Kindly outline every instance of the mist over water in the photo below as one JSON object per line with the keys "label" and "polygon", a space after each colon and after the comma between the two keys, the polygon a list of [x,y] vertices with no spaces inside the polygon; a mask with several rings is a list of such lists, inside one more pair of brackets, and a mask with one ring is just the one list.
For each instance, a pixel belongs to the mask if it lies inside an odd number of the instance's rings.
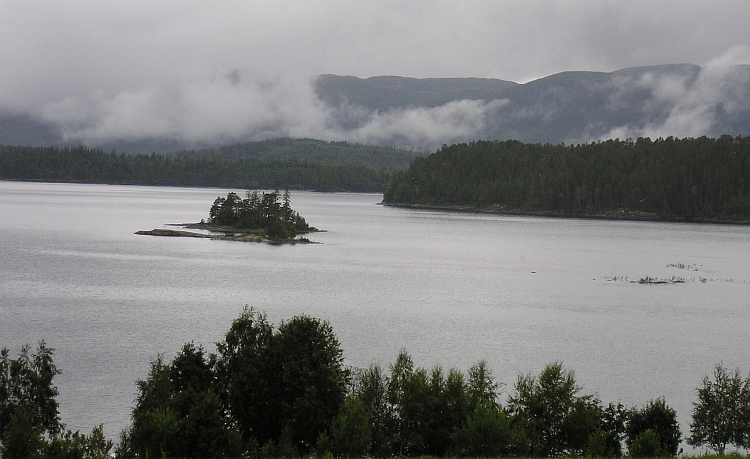
{"label": "mist over water", "polygon": [[[206,219],[212,200],[233,190],[0,182],[0,343],[16,355],[21,345],[44,339],[56,349],[55,360],[64,373],[57,378],[63,423],[86,432],[103,421],[106,435],[114,438],[128,423],[137,379],[147,377],[149,361],[161,353],[170,358],[191,340],[211,351],[246,304],[259,308],[276,324],[297,314],[308,314],[330,321],[342,345],[347,365],[363,367],[375,362],[387,367],[403,347],[419,365],[466,368],[484,358],[501,383],[504,402],[520,373],[538,373],[548,362],[561,361],[574,372],[585,393],[596,393],[603,401],[642,405],[661,395],[677,411],[686,435],[696,388],[717,362],[749,371],[750,277],[750,227],[518,217],[399,209],[379,205],[381,194],[292,192],[292,206],[313,225],[327,231],[309,236],[320,244],[288,246],[134,235],[135,231]],[[683,284],[646,285],[630,282],[646,276],[685,279]]]}

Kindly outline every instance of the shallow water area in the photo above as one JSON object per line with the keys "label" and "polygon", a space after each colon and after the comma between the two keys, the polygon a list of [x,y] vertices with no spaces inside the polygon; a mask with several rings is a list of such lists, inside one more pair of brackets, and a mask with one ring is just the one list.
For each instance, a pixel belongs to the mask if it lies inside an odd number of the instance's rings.
{"label": "shallow water area", "polygon": [[[162,352],[168,359],[191,340],[211,351],[246,304],[267,312],[273,324],[303,312],[330,321],[343,347],[347,364],[360,367],[376,362],[386,367],[403,347],[419,365],[466,368],[485,358],[497,379],[504,383],[501,401],[506,399],[520,373],[537,373],[546,364],[558,360],[574,371],[585,393],[596,393],[603,401],[642,405],[661,395],[678,413],[686,437],[696,388],[717,363],[750,371],[750,303],[750,226],[538,218],[381,207],[379,194],[292,192],[292,207],[322,232],[308,235],[319,244],[285,245],[134,235],[137,231],[202,220],[216,197],[238,190],[0,182],[0,343],[15,355],[22,344],[45,339],[56,351],[55,361],[64,373],[57,378],[63,423],[86,432],[103,422],[106,435],[114,438],[128,423],[137,379],[147,377],[149,361]],[[684,283],[638,284],[644,278],[683,279]]]}

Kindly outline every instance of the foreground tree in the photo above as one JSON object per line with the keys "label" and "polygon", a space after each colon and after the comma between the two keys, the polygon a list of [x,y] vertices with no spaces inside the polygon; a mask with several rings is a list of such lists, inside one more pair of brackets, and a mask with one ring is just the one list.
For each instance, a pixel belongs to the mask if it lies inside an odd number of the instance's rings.
{"label": "foreground tree", "polygon": [[43,434],[54,435],[61,433],[63,429],[56,399],[59,391],[53,383],[53,378],[60,373],[53,361],[54,349],[48,347],[44,341],[40,341],[35,353],[30,353],[30,345],[22,346],[18,359],[11,359],[8,348],[3,348],[0,352],[0,440],[2,457],[26,456],[38,451],[44,444]]}
{"label": "foreground tree", "polygon": [[509,407],[515,423],[524,431],[529,443],[529,453],[535,457],[554,457],[564,455],[596,455],[619,456],[622,431],[622,407],[611,405],[605,409],[594,395],[578,395],[581,388],[577,385],[573,371],[566,370],[560,362],[547,365],[537,377],[530,375],[520,376],[516,385],[516,394],[509,398]]}
{"label": "foreground tree", "polygon": [[308,453],[316,443],[321,433],[325,431],[339,412],[345,398],[348,374],[343,365],[343,353],[330,325],[324,321],[306,316],[297,316],[281,324],[276,333],[268,322],[265,315],[252,308],[247,308],[233,323],[223,342],[217,344],[218,352],[216,370],[221,393],[227,409],[238,426],[246,444],[255,443],[270,451],[281,444],[292,445],[296,453]]}
{"label": "foreground tree", "polygon": [[224,415],[221,402],[214,390],[214,378],[210,362],[206,361],[203,349],[190,343],[184,345],[180,354],[169,364],[165,364],[160,356],[152,364],[148,379],[138,382],[138,396],[132,415],[133,422],[130,428],[122,433],[116,456],[133,457],[147,457],[160,456],[194,458],[213,457],[238,457],[242,451],[242,444],[239,433]]}
{"label": "foreground tree", "polygon": [[703,387],[697,389],[698,395],[698,401],[695,405],[690,428],[692,433],[688,440],[688,444],[695,446],[706,445],[723,457],[726,445],[731,444],[738,448],[747,447],[750,443],[750,377],[743,379],[738,368],[730,373],[720,364],[715,367],[713,381],[706,375],[703,381]]}
{"label": "foreground tree", "polygon": [[565,369],[561,363],[555,363],[546,366],[537,378],[531,375],[519,376],[516,386],[516,395],[509,397],[509,406],[517,422],[522,425],[530,442],[530,455],[537,457],[555,457],[563,454],[567,448],[564,431],[564,423],[567,416],[572,411],[575,400],[580,388],[576,383],[573,373]]}
{"label": "foreground tree", "polygon": [[629,412],[626,427],[626,442],[630,455],[634,457],[676,456],[681,438],[681,432],[675,411],[667,405],[663,398],[650,401],[646,406],[639,408],[634,408]]}
{"label": "foreground tree", "polygon": [[293,442],[298,445],[301,453],[309,452],[321,434],[329,427],[341,408],[345,398],[349,375],[343,365],[343,353],[329,323],[316,318],[300,315],[282,323],[272,338],[269,356],[270,373],[271,379],[269,383],[275,407],[275,414],[278,418],[277,424],[284,428],[288,428]]}
{"label": "foreground tree", "polygon": [[107,457],[113,443],[104,437],[101,425],[93,429],[90,436],[65,429],[60,420],[57,400],[58,391],[53,382],[53,378],[60,373],[53,360],[54,350],[41,341],[35,353],[30,353],[30,345],[23,346],[18,359],[11,359],[7,348],[0,350],[0,457],[17,458],[94,459]]}
{"label": "foreground tree", "polygon": [[469,416],[464,426],[456,430],[453,436],[454,444],[454,452],[460,457],[501,457],[521,455],[527,453],[528,441],[523,430],[512,424],[512,420],[508,413],[495,404],[479,404]]}
{"label": "foreground tree", "polygon": [[239,428],[243,439],[246,443],[253,440],[261,444],[278,440],[281,428],[278,424],[278,417],[272,406],[271,381],[268,354],[273,331],[264,314],[253,308],[246,307],[238,318],[234,320],[223,341],[217,344],[217,354],[216,370],[220,394],[227,410]]}
{"label": "foreground tree", "polygon": [[388,377],[379,365],[372,364],[367,369],[359,370],[353,380],[353,394],[363,405],[368,413],[371,437],[370,453],[377,457],[385,457],[390,455],[393,447],[393,437],[391,433],[391,428],[394,424],[392,407],[388,400]]}
{"label": "foreground tree", "polygon": [[353,458],[364,457],[369,454],[372,443],[372,437],[369,412],[363,403],[356,396],[348,396],[345,401],[339,413],[333,421],[330,430],[330,435],[325,434],[318,440],[318,449],[322,451],[329,451],[336,457]]}
{"label": "foreground tree", "polygon": [[113,442],[105,437],[103,433],[103,427],[100,425],[93,429],[90,435],[87,435],[67,430],[62,434],[52,436],[47,443],[45,450],[45,456],[48,458],[61,459],[104,459],[110,457],[110,451],[113,447]]}

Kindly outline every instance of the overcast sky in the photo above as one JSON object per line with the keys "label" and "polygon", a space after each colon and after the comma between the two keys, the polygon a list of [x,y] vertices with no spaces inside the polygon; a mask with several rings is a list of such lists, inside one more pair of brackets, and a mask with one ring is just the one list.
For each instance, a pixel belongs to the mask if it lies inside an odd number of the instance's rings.
{"label": "overcast sky", "polygon": [[[25,112],[66,126],[68,135],[86,137],[158,135],[229,136],[265,124],[291,123],[286,134],[313,134],[325,124],[306,84],[313,75],[329,73],[358,76],[391,75],[418,77],[484,77],[505,79],[521,83],[566,70],[611,71],[626,67],[676,63],[750,63],[750,2],[746,0],[676,1],[635,0],[533,1],[281,1],[66,1],[0,0],[0,109]],[[221,129],[207,122],[208,118],[220,121]],[[232,117],[221,116],[228,109]]]}

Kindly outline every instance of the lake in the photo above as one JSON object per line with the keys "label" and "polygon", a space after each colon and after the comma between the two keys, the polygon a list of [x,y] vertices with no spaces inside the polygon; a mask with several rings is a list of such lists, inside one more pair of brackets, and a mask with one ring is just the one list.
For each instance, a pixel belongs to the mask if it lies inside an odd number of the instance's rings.
{"label": "lake", "polygon": [[[55,361],[64,373],[56,378],[63,423],[86,432],[103,422],[106,435],[114,439],[128,423],[137,379],[146,378],[150,361],[161,353],[169,359],[189,340],[211,351],[246,304],[266,312],[272,324],[302,313],[328,320],[341,343],[348,366],[364,367],[374,362],[387,367],[404,348],[418,365],[466,368],[484,358],[502,386],[501,400],[506,400],[519,374],[536,373],[555,360],[574,370],[584,393],[596,393],[604,403],[619,401],[631,407],[661,396],[677,411],[687,437],[696,388],[717,363],[750,371],[750,226],[541,218],[405,209],[382,206],[380,194],[292,192],[292,206],[312,225],[327,231],[308,236],[321,244],[280,245],[134,235],[136,231],[205,219],[215,198],[235,190],[8,182],[0,182],[0,343],[16,356],[21,345],[43,339],[56,350]],[[659,279],[684,279],[684,283],[651,285],[632,282],[648,276]]]}

